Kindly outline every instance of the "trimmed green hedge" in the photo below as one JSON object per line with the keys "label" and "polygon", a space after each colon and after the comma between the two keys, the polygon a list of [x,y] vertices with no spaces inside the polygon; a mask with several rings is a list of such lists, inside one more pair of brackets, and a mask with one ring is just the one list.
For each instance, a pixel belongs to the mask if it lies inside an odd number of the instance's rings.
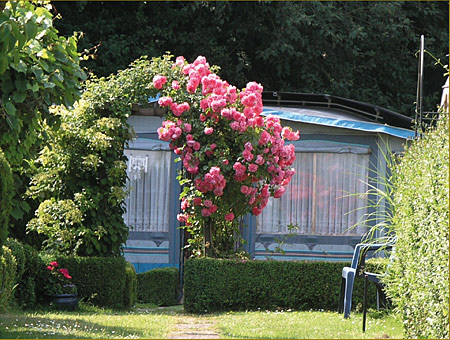
{"label": "trimmed green hedge", "polygon": [[5,246],[0,247],[0,311],[4,311],[8,307],[10,299],[12,295],[14,284],[15,286],[16,263],[15,259],[10,249]]}
{"label": "trimmed green hedge", "polygon": [[[190,259],[185,263],[184,274],[184,307],[187,312],[200,313],[235,310],[273,310],[278,308],[300,310],[320,309],[329,310],[338,310],[342,268],[350,263],[334,262],[303,262],[281,261],[243,261],[212,259]],[[356,279],[353,295],[353,307],[360,307],[363,299],[363,279]],[[368,285],[369,308],[375,306],[376,292],[373,284]]]}
{"label": "trimmed green hedge", "polygon": [[125,292],[127,278],[126,269],[126,260],[122,257],[88,257],[66,256],[59,256],[53,259],[58,261],[60,267],[67,268],[72,277],[72,281],[77,287],[79,297],[83,298],[98,306],[119,309],[126,308],[132,304],[124,299],[127,295],[130,299],[132,294]]}
{"label": "trimmed green hedge", "polygon": [[169,306],[177,304],[177,292],[179,277],[178,269],[174,267],[167,267],[165,268],[158,268],[142,273],[137,274],[138,284],[138,294],[137,296],[139,301],[145,303],[153,303],[159,306]]}
{"label": "trimmed green hedge", "polygon": [[45,294],[43,290],[43,278],[45,274],[45,264],[38,251],[26,244],[22,244],[24,252],[24,270],[22,275],[18,281],[15,291],[15,297],[17,305],[23,308],[30,308],[45,302]]}
{"label": "trimmed green hedge", "polygon": [[137,299],[137,277],[136,272],[134,267],[131,263],[127,262],[126,263],[126,279],[124,293],[124,308],[128,309],[129,308],[130,308],[136,303]]}
{"label": "trimmed green hedge", "polygon": [[28,245],[21,245],[18,241],[8,240],[14,246],[16,254],[20,254],[20,246],[23,246],[23,275],[18,277],[15,296],[17,306],[24,308],[34,307],[39,304],[47,304],[46,292],[43,290],[45,277],[48,273],[45,268],[52,261],[58,261],[60,268],[67,268],[72,277],[72,281],[77,287],[79,297],[98,306],[119,309],[128,309],[136,303],[136,274],[131,264],[127,263],[123,257],[86,257],[68,256],[40,253]]}

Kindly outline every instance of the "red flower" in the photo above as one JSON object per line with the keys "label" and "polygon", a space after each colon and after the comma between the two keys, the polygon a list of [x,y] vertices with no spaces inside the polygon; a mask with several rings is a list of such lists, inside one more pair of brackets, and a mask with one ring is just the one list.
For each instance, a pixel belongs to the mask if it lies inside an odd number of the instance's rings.
{"label": "red flower", "polygon": [[69,274],[67,269],[63,268],[61,269],[59,269],[58,272],[62,274],[65,278],[70,279],[72,278]]}
{"label": "red flower", "polygon": [[54,267],[58,267],[58,263],[55,261],[51,262],[50,261],[50,266]]}

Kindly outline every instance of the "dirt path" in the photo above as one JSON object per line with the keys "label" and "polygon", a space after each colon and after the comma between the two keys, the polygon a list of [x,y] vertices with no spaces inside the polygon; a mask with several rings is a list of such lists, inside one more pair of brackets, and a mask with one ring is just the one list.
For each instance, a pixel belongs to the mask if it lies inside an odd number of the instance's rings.
{"label": "dirt path", "polygon": [[203,320],[203,318],[197,318],[185,316],[180,316],[177,320],[174,330],[168,335],[168,339],[219,339],[220,337],[215,327],[215,323],[209,319]]}

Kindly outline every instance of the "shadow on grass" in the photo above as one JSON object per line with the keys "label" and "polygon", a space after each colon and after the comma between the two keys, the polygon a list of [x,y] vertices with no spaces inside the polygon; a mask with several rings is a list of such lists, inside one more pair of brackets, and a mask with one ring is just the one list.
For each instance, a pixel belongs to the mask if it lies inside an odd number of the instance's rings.
{"label": "shadow on grass", "polygon": [[64,319],[54,319],[37,315],[27,315],[7,314],[1,316],[0,327],[0,339],[59,339],[100,338],[131,338],[141,338],[149,335],[142,331],[144,330],[128,327],[106,326],[102,324],[71,317],[69,313]]}

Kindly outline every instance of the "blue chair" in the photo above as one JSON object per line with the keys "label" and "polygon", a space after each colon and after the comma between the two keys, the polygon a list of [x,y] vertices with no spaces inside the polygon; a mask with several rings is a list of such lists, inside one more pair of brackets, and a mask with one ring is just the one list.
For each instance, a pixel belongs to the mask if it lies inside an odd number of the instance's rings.
{"label": "blue chair", "polygon": [[[353,287],[355,278],[364,276],[364,272],[363,268],[365,263],[365,257],[369,251],[375,251],[384,248],[388,248],[393,246],[389,244],[367,244],[361,243],[356,245],[353,255],[352,261],[350,267],[344,267],[342,271],[342,276],[341,289],[339,303],[339,313],[344,312],[344,318],[348,318],[350,315],[352,300]],[[378,289],[377,291],[377,300],[378,298]]]}

